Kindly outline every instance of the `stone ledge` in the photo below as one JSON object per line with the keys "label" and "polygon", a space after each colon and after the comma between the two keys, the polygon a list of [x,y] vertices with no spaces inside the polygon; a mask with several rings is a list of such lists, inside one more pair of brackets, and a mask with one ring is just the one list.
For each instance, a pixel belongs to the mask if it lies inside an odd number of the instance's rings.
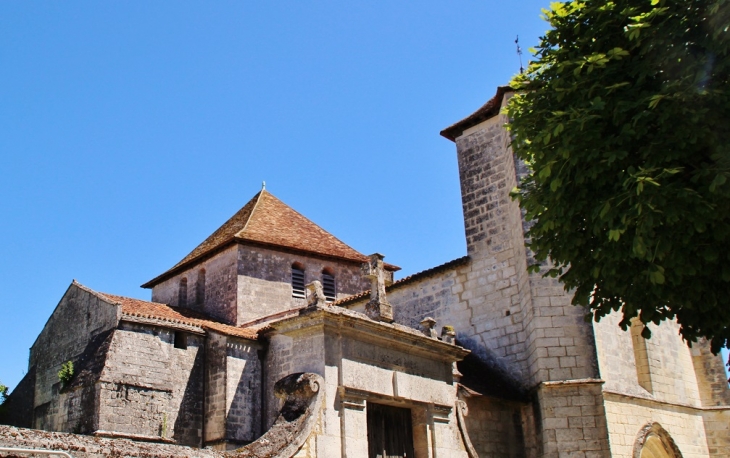
{"label": "stone ledge", "polygon": [[125,433],[111,431],[97,430],[91,434],[96,437],[102,437],[116,439],[127,439],[135,441],[148,442],[157,442],[162,443],[173,444],[176,442],[171,439],[158,436],[152,436],[139,434]]}
{"label": "stone ledge", "polygon": [[730,411],[730,406],[695,406],[690,404],[675,402],[670,402],[659,400],[653,397],[630,394],[620,392],[611,390],[605,390],[604,388],[603,393],[613,396],[641,400],[650,403],[665,406],[678,407],[691,410],[700,411]]}

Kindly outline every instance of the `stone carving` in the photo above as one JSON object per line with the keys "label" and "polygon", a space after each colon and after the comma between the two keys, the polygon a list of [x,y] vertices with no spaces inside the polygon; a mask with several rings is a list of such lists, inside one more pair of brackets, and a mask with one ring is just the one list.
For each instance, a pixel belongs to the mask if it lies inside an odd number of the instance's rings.
{"label": "stone carving", "polygon": [[254,442],[234,451],[223,455],[231,458],[291,458],[308,438],[319,418],[319,413],[323,406],[324,397],[321,389],[324,385],[322,377],[312,373],[293,373],[279,380],[274,387],[275,396],[284,401],[280,413],[272,427],[262,436]]}
{"label": "stone carving", "polygon": [[470,439],[466,426],[464,417],[468,415],[468,408],[466,402],[460,399],[457,399],[455,408],[459,430],[469,458],[478,458],[478,455]]}
{"label": "stone carving", "polygon": [[361,269],[363,275],[371,280],[371,296],[370,300],[366,305],[366,313],[371,319],[390,323],[393,322],[393,317],[392,306],[388,303],[385,289],[387,276],[384,267],[383,260],[385,256],[379,253],[375,253],[369,256],[369,261],[362,264]]}
{"label": "stone carving", "polygon": [[438,339],[438,334],[435,329],[436,321],[431,317],[426,317],[420,322],[421,328],[424,334],[429,337],[436,339]]}
{"label": "stone carving", "polygon": [[456,343],[455,336],[456,338],[456,334],[454,329],[453,326],[444,326],[442,329],[441,336],[441,340],[442,340],[447,343],[454,344]]}
{"label": "stone carving", "polygon": [[327,305],[326,298],[324,294],[322,285],[320,281],[316,280],[306,285],[307,306],[310,307],[323,306]]}

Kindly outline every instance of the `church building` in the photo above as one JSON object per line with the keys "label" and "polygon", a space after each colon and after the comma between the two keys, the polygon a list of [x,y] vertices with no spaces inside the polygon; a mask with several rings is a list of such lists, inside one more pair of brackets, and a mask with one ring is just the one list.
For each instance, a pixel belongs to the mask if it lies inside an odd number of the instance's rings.
{"label": "church building", "polygon": [[3,447],[65,450],[74,456],[315,457],[391,457],[659,458],[730,457],[730,394],[722,360],[702,341],[689,346],[680,339],[675,321],[651,326],[652,339],[643,339],[640,325],[623,332],[614,314],[597,323],[584,321],[584,310],[571,305],[571,296],[556,279],[529,272],[530,254],[525,245],[523,216],[509,194],[527,170],[513,154],[502,110],[512,91],[501,86],[494,97],[473,114],[440,132],[455,143],[460,176],[467,254],[395,282],[396,267],[377,253],[366,255],[348,246],[264,189],[177,264],[141,286],[151,290],[151,301],[120,297],[73,281],[31,348],[28,372],[6,403],[6,426],[0,426],[0,457]]}

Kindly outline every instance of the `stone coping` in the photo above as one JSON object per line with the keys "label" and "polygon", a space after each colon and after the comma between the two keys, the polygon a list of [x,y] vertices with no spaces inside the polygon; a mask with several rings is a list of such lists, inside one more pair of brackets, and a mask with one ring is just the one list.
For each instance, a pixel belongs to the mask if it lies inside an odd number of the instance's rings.
{"label": "stone coping", "polygon": [[319,327],[330,328],[359,340],[371,342],[412,353],[422,352],[430,358],[450,362],[462,360],[470,351],[459,346],[426,336],[422,332],[400,324],[374,321],[362,313],[336,306],[317,306],[304,308],[297,316],[289,318],[270,324],[270,329],[266,333],[278,332],[285,334],[300,332],[308,328]]}

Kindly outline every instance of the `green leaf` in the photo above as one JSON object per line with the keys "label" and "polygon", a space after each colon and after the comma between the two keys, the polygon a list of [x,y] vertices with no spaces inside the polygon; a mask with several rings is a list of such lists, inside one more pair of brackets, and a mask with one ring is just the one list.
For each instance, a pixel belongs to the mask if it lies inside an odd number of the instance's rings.
{"label": "green leaf", "polygon": [[551,173],[551,164],[548,164],[540,170],[539,174],[539,178],[544,179],[546,179],[550,177]]}
{"label": "green leaf", "polygon": [[666,97],[666,95],[660,94],[651,97],[648,106],[650,109],[654,109],[662,99]]}
{"label": "green leaf", "polygon": [[554,192],[561,186],[562,182],[563,181],[559,178],[555,178],[551,181],[550,185],[550,189]]}
{"label": "green leaf", "polygon": [[610,201],[606,201],[600,212],[599,217],[603,220],[608,213],[611,207]]}
{"label": "green leaf", "polygon": [[532,223],[527,233],[535,259],[551,261],[564,287],[575,291],[574,303],[585,306],[596,320],[614,311],[624,314],[622,323],[638,314],[644,323],[677,320],[682,337],[690,341],[707,336],[715,351],[730,342],[730,315],[726,307],[730,276],[730,156],[725,121],[730,118],[730,76],[727,10],[728,0],[694,0],[690,2],[669,2],[661,0],[608,0],[604,2],[566,2],[545,13],[550,22],[526,74],[515,77],[510,85],[520,91],[507,102],[513,153],[533,172],[520,182],[519,204]]}
{"label": "green leaf", "polygon": [[727,179],[727,177],[723,174],[717,174],[710,185],[709,189],[711,192],[715,192],[718,187],[721,186],[726,183]]}
{"label": "green leaf", "polygon": [[617,229],[613,229],[609,231],[609,240],[614,241],[618,241],[622,233],[622,231]]}

